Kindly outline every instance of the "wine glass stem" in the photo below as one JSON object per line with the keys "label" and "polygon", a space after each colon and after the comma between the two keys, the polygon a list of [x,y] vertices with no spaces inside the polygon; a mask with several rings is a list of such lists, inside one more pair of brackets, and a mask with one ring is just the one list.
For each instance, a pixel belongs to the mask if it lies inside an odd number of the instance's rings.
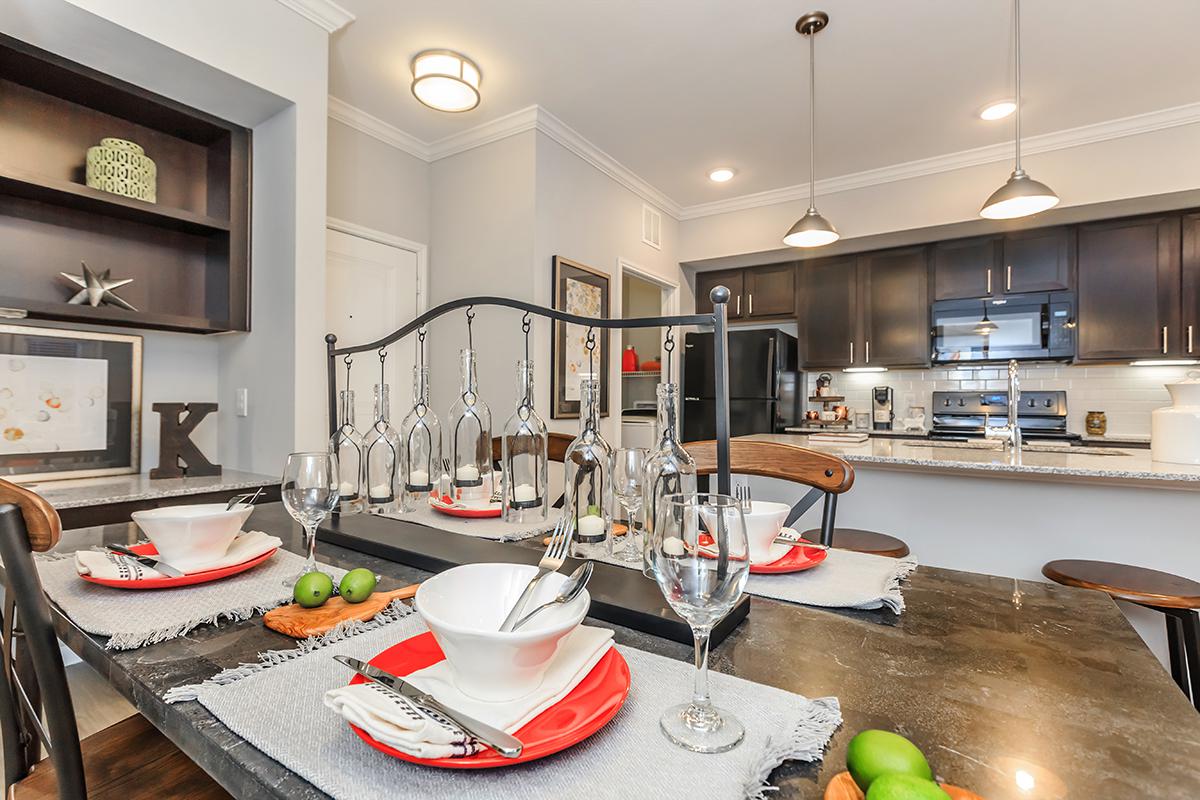
{"label": "wine glass stem", "polygon": [[304,525],[305,539],[307,554],[306,560],[304,568],[304,572],[311,572],[316,570],[315,554],[316,534],[317,525]]}
{"label": "wine glass stem", "polygon": [[694,629],[695,662],[696,670],[692,704],[699,708],[707,708],[710,704],[708,685],[708,649],[710,633],[708,629],[698,630]]}

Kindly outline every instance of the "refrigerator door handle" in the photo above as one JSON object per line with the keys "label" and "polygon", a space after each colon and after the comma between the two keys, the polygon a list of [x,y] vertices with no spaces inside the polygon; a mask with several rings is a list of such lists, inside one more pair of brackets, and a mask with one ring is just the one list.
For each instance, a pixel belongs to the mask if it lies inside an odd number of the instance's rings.
{"label": "refrigerator door handle", "polygon": [[772,336],[768,339],[767,360],[767,372],[769,383],[769,393],[771,397],[776,397],[778,393],[778,372],[776,362],[776,337]]}

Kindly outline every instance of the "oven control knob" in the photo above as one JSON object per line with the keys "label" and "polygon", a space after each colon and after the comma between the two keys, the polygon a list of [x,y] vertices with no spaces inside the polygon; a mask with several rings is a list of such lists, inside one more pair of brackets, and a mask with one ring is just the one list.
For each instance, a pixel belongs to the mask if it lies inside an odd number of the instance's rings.
{"label": "oven control knob", "polygon": [[1051,408],[1053,405],[1053,401],[1048,398],[1044,400],[1044,406],[1047,408]]}
{"label": "oven control knob", "polygon": [[965,400],[961,397],[958,401],[958,406],[960,407],[964,407],[965,405]]}
{"label": "oven control knob", "polygon": [[943,405],[948,408],[951,404],[950,398],[949,400],[948,398],[943,400]]}
{"label": "oven control knob", "polygon": [[1028,406],[1032,408],[1035,406],[1035,400],[1031,399],[1028,402]]}

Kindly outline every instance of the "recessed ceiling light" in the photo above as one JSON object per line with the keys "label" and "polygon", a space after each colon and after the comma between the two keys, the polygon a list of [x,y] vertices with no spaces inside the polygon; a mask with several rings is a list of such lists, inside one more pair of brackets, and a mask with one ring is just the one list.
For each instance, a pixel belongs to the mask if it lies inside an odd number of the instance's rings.
{"label": "recessed ceiling light", "polygon": [[709,179],[718,183],[723,183],[732,179],[737,172],[731,168],[724,167],[711,170],[708,175]]}
{"label": "recessed ceiling light", "polygon": [[436,110],[451,112],[463,112],[475,108],[480,102],[479,88],[481,76],[477,65],[467,57],[454,51],[441,49],[423,51],[414,57],[411,66],[413,75],[412,92],[421,103]]}
{"label": "recessed ceiling light", "polygon": [[1003,100],[988,104],[979,111],[979,117],[984,120],[991,121],[1002,119],[1011,115],[1016,109],[1016,103],[1011,100]]}

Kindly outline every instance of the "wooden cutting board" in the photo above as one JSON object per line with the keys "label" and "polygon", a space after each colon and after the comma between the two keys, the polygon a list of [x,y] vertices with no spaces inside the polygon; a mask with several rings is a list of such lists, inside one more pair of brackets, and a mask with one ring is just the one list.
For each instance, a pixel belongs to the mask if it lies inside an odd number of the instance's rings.
{"label": "wooden cutting board", "polygon": [[271,610],[264,615],[264,623],[267,627],[294,638],[301,639],[325,633],[347,620],[365,621],[371,619],[394,600],[413,598],[420,584],[414,584],[400,589],[383,592],[376,592],[363,602],[355,604],[347,603],[342,597],[333,597],[321,606],[314,608],[304,608],[294,603]]}
{"label": "wooden cutting board", "polygon": [[[864,800],[864,794],[854,781],[849,772],[842,772],[835,776],[828,784],[824,793],[824,800]],[[941,788],[954,800],[984,800],[979,795],[958,787],[942,783]]]}

